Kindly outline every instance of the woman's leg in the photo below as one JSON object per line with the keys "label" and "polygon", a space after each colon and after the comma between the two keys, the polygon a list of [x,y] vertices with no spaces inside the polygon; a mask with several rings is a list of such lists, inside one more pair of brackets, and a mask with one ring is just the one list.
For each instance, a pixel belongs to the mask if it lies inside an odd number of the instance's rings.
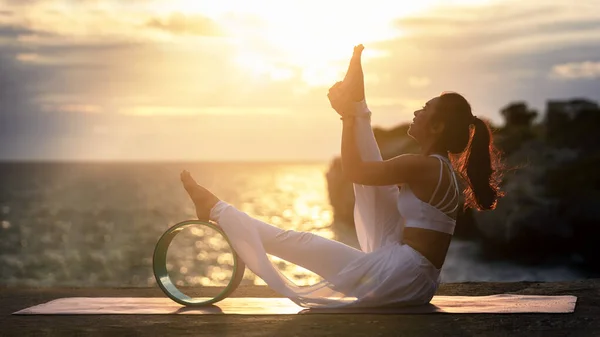
{"label": "woman's leg", "polygon": [[[254,254],[261,254],[260,247],[255,247],[260,242],[267,253],[312,271],[327,280],[331,279],[349,264],[366,253],[336,241],[330,240],[308,232],[299,232],[291,230],[283,230],[254,218],[221,200],[211,211],[210,218],[221,226],[226,233],[231,232],[237,238],[231,241],[239,255],[243,251],[246,259],[252,258]],[[252,261],[245,261],[248,265],[252,266]]]}
{"label": "woman's leg", "polygon": [[[403,220],[397,206],[399,191],[397,185],[383,186],[371,186],[354,184],[355,203],[354,212],[355,225],[359,242],[362,250],[366,252],[370,252],[391,242],[397,242],[401,240]],[[374,136],[369,116],[364,114],[370,113],[364,101],[358,103],[356,108],[359,115],[355,124],[356,140],[362,160],[367,161],[383,161],[382,156]]]}
{"label": "woman's leg", "polygon": [[[366,252],[370,252],[392,241],[397,241],[401,240],[402,219],[397,208],[397,203],[399,191],[397,186],[370,186],[354,184],[355,203],[354,214],[356,230],[361,249]],[[355,47],[343,84],[357,103],[355,113],[358,117],[355,124],[356,140],[361,158],[365,161],[382,161],[382,157],[373,133],[370,121],[370,112],[366,105],[365,98],[364,73],[363,73],[361,57],[364,47],[360,45]]]}

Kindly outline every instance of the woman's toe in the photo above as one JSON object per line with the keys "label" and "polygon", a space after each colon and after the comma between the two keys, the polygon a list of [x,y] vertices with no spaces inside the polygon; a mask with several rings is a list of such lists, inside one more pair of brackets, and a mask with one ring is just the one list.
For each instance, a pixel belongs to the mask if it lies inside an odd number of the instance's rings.
{"label": "woman's toe", "polygon": [[184,170],[181,174],[181,180],[185,186],[194,186],[198,185],[194,179],[189,172]]}

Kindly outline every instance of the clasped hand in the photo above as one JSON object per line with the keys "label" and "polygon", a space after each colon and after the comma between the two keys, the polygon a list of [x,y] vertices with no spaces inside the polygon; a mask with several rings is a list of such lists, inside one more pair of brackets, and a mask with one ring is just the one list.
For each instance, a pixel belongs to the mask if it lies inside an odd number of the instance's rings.
{"label": "clasped hand", "polygon": [[330,102],[331,106],[340,116],[344,116],[352,113],[354,106],[354,102],[352,99],[350,91],[344,86],[342,81],[337,81],[329,90],[327,96]]}

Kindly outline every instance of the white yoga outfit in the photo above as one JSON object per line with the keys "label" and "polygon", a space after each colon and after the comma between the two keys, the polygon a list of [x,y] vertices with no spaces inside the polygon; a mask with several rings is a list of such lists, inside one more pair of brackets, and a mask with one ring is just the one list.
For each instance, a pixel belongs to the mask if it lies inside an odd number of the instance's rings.
{"label": "white yoga outfit", "polygon": [[[425,228],[453,234],[455,222],[448,214],[452,211],[451,203],[457,204],[458,194],[455,175],[446,159],[440,156],[440,179],[445,162],[452,173],[454,184],[440,203],[444,207],[437,207],[419,200],[405,184],[400,192],[397,186],[370,186],[354,184],[355,202],[355,225],[361,250],[356,249],[339,242],[310,233],[281,229],[253,218],[224,201],[218,202],[211,211],[210,219],[218,223],[227,235],[234,249],[250,270],[266,282],[269,287],[303,307],[378,306],[393,304],[415,305],[428,303],[438,288],[440,271],[418,252],[402,242],[403,227]],[[382,160],[370,123],[370,113],[364,101],[357,104],[356,134],[356,139],[362,159],[366,161],[378,161]],[[314,272],[322,277],[323,281],[311,286],[298,286],[281,273],[273,264],[267,254],[273,255]]]}

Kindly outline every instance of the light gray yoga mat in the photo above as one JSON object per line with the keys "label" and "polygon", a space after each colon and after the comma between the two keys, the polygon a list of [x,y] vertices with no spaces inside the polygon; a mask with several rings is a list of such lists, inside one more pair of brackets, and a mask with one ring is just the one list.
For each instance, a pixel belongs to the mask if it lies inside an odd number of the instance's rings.
{"label": "light gray yoga mat", "polygon": [[57,299],[49,302],[24,309],[14,313],[18,315],[32,315],[127,314],[231,314],[254,315],[340,313],[367,314],[419,314],[442,313],[570,313],[574,311],[577,298],[573,296],[548,296],[526,295],[501,294],[489,296],[435,296],[429,305],[410,307],[365,308],[343,309],[308,309],[300,307],[287,298],[227,298],[211,306],[198,308],[184,307],[166,298],[158,298],[98,297],[77,297]]}

